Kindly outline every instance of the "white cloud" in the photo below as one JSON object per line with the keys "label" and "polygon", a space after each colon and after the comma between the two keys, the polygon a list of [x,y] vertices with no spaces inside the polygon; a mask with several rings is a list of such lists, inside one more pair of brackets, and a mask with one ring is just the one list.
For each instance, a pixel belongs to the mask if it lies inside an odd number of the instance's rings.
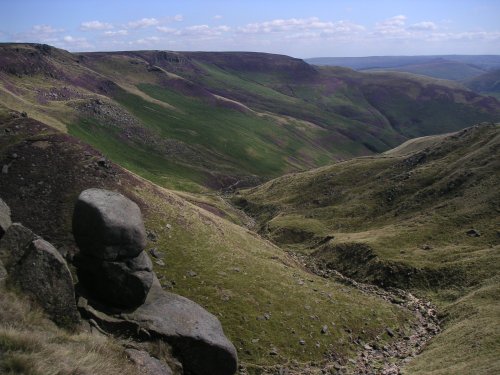
{"label": "white cloud", "polygon": [[219,20],[223,18],[223,16],[221,15],[216,15],[212,18],[215,20]]}
{"label": "white cloud", "polygon": [[376,24],[375,29],[376,33],[389,36],[396,36],[400,35],[405,34],[405,28],[406,16],[402,15],[399,15],[392,17]]}
{"label": "white cloud", "polygon": [[201,25],[196,25],[185,28],[176,32],[176,35],[183,36],[189,36],[210,37],[219,36],[230,31],[231,29],[229,26],[223,25],[215,27],[211,27],[205,24]]}
{"label": "white cloud", "polygon": [[31,42],[46,43],[48,44],[53,43],[59,40],[58,35],[65,31],[64,29],[54,28],[53,26],[45,24],[35,25],[28,30],[24,32],[16,33],[10,35],[10,39],[15,41],[24,42]]}
{"label": "white cloud", "polygon": [[32,31],[35,33],[48,34],[52,34],[62,32],[65,30],[61,29],[57,29],[52,27],[52,26],[43,24],[45,25],[35,25],[32,27]]}
{"label": "white cloud", "polygon": [[149,36],[151,37],[147,37],[139,39],[132,41],[129,42],[129,45],[138,45],[144,47],[151,47],[158,44],[158,43],[163,40],[159,37],[155,36]]}
{"label": "white cloud", "polygon": [[410,27],[409,25],[409,29],[414,30],[418,30],[427,31],[431,30],[432,31],[437,30],[438,27],[437,26],[434,22],[428,21],[423,21],[411,25]]}
{"label": "white cloud", "polygon": [[83,37],[74,37],[70,35],[65,35],[60,42],[60,45],[64,48],[66,48],[70,50],[74,50],[78,49],[80,50],[93,48],[93,44],[89,43],[87,39]]}
{"label": "white cloud", "polygon": [[310,18],[277,19],[258,23],[252,23],[238,29],[239,32],[247,34],[259,34],[282,33],[293,33],[288,35],[293,35],[296,37],[302,36],[315,37],[330,35],[328,36],[350,33],[356,33],[365,30],[364,26],[360,25],[345,20],[335,22],[327,21],[322,21],[317,17],[312,17]]}
{"label": "white cloud", "polygon": [[174,21],[179,22],[180,22],[184,20],[183,16],[180,14],[178,14],[174,16],[173,19]]}
{"label": "white cloud", "polygon": [[128,31],[124,29],[120,29],[122,30],[112,31],[105,31],[104,34],[106,36],[112,37],[115,36],[124,36],[128,35]]}
{"label": "white cloud", "polygon": [[172,34],[176,32],[178,30],[176,29],[164,26],[158,26],[156,29],[161,32],[163,33],[167,33]]}
{"label": "white cloud", "polygon": [[114,27],[110,23],[102,22],[95,20],[94,21],[90,21],[81,23],[80,28],[80,29],[84,31],[105,30],[109,30],[113,28]]}
{"label": "white cloud", "polygon": [[129,22],[126,26],[131,29],[136,29],[149,27],[158,25],[161,22],[155,18],[142,18],[142,19],[134,21]]}

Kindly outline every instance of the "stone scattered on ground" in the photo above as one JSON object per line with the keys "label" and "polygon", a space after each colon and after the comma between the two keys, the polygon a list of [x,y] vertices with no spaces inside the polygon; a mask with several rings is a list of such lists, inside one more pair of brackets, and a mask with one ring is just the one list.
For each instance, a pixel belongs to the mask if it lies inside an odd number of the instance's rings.
{"label": "stone scattered on ground", "polygon": [[481,233],[477,230],[473,228],[469,229],[466,233],[468,236],[473,237],[480,237],[481,235]]}
{"label": "stone scattered on ground", "polygon": [[[423,350],[429,340],[440,332],[440,328],[436,310],[430,303],[415,297],[411,293],[395,288],[383,289],[374,285],[361,283],[349,278],[334,270],[323,267],[309,258],[290,253],[291,258],[296,258],[297,262],[303,264],[312,272],[320,276],[333,279],[340,283],[351,286],[366,294],[373,295],[395,304],[413,313],[416,318],[416,324],[407,332],[395,332],[387,326],[385,334],[392,339],[382,347],[378,341],[366,343],[358,340],[353,341],[360,347],[356,358],[348,360],[346,372],[342,369],[340,373],[371,374],[398,375],[402,373],[402,368],[414,357]],[[345,331],[351,333],[350,328]]]}
{"label": "stone scattered on ground", "polygon": [[150,255],[154,257],[154,258],[161,259],[163,258],[163,255],[159,252],[157,248],[155,247],[156,248],[151,248],[149,251]]}

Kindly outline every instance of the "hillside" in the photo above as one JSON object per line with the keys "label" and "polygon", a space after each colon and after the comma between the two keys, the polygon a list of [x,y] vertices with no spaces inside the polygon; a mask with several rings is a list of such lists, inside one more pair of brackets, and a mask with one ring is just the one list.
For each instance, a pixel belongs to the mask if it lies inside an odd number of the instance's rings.
{"label": "hillside", "polygon": [[429,56],[383,56],[361,57],[325,57],[305,59],[308,63],[320,66],[337,66],[346,67],[361,71],[373,70],[396,71],[405,72],[437,78],[459,81],[473,78],[500,67],[500,56],[494,55],[431,55]]}
{"label": "hillside", "polygon": [[137,174],[165,187],[194,192],[238,186],[251,186],[286,173],[326,165],[336,160],[384,151],[410,138],[457,130],[477,121],[497,121],[500,115],[500,103],[492,98],[486,98],[451,83],[395,73],[365,74],[346,69],[313,67],[301,60],[279,55],[256,53],[224,53],[144,51],[74,54],[45,45],[23,44],[1,44],[0,49],[0,103],[77,137],[103,152],[107,157]]}
{"label": "hillside", "polygon": [[[243,367],[250,374],[275,373],[276,369],[287,368],[290,374],[315,374],[332,367],[351,369],[361,362],[360,352],[366,344],[376,342],[380,345],[398,345],[412,329],[416,318],[411,310],[378,295],[357,287],[322,278],[309,272],[296,259],[250,230],[234,224],[223,218],[225,212],[207,204],[196,206],[170,191],[153,184],[104,159],[100,153],[77,139],[15,112],[3,108],[0,112],[0,153],[3,165],[8,166],[0,181],[1,196],[12,209],[13,221],[20,221],[51,242],[71,261],[76,248],[71,231],[71,217],[75,199],[84,188],[97,187],[119,191],[141,205],[150,239],[147,249],[156,248],[164,261],[155,263],[154,268],[164,288],[192,299],[217,316],[221,321],[225,332],[235,345]],[[34,320],[29,327],[40,334],[39,340],[61,333],[47,333],[46,323]],[[36,368],[44,367],[39,354],[31,357]],[[119,364],[110,364],[109,373],[119,372]],[[4,349],[9,341],[0,341],[0,351]],[[9,355],[17,356],[20,350],[13,348]],[[386,333],[388,327],[395,333],[393,338]],[[11,318],[0,323],[10,325]],[[36,346],[29,353],[39,353]]]}
{"label": "hillside", "polygon": [[498,98],[500,97],[500,68],[483,74],[465,81],[464,80],[464,85],[476,92],[483,93],[481,94],[494,96]]}
{"label": "hillside", "polygon": [[323,270],[334,269],[358,280],[385,286],[407,288],[419,295],[426,295],[440,307],[445,329],[407,369],[410,374],[444,374],[463,373],[486,374],[499,372],[500,366],[498,359],[498,300],[500,267],[498,227],[500,124],[481,124],[452,134],[409,141],[395,149],[379,156],[358,158],[302,173],[289,174],[252,189],[240,191],[234,201],[257,219],[261,233],[290,251],[305,255],[313,267]]}
{"label": "hillside", "polygon": [[456,81],[460,81],[477,77],[485,73],[485,71],[477,66],[439,58],[418,64],[407,65],[393,68],[379,68],[367,69],[363,71],[381,70],[388,71],[398,71],[427,76],[440,79],[444,79]]}

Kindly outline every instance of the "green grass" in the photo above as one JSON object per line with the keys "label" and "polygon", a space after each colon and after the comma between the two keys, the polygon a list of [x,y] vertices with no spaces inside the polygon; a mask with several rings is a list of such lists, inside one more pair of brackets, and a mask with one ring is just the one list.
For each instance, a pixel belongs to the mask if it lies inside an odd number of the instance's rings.
{"label": "green grass", "polygon": [[[186,296],[201,304],[221,320],[225,332],[235,345],[242,363],[257,374],[259,366],[296,363],[323,363],[325,353],[336,353],[339,359],[353,357],[356,347],[349,338],[348,327],[354,337],[360,336],[363,342],[371,342],[378,334],[386,341],[385,327],[406,327],[412,318],[400,308],[346,286],[307,273],[281,250],[247,230],[199,209],[173,195],[158,196],[145,189],[136,192],[150,206],[146,218],[146,226],[157,233],[159,241],[151,246],[157,247],[165,256],[165,266],[154,266],[164,285],[170,285],[174,282],[173,292]],[[322,325],[328,325],[329,333],[325,335],[320,333]],[[197,277],[188,276],[188,271],[196,271]],[[274,347],[279,354],[275,356],[269,354]],[[305,346],[299,344],[300,339],[307,341]]]}
{"label": "green grass", "polygon": [[94,120],[87,118],[68,126],[69,134],[73,135],[85,141],[102,152],[105,156],[129,170],[159,185],[174,189],[200,192],[203,184],[203,175],[186,167],[162,157],[154,150],[143,144],[131,143],[125,143],[119,136],[117,129],[103,125]]}
{"label": "green grass", "polygon": [[[385,277],[385,283],[411,289],[414,293],[431,299],[447,317],[444,323],[444,332],[431,341],[430,347],[408,367],[408,373],[427,374],[485,374],[496,373],[500,364],[495,355],[500,345],[498,325],[498,303],[493,296],[498,293],[500,269],[498,230],[498,147],[500,140],[499,125],[483,125],[456,134],[409,143],[385,156],[360,158],[303,173],[292,174],[276,179],[256,188],[242,191],[234,200],[259,221],[264,233],[290,250],[310,254],[315,250],[308,239],[288,244],[285,232],[291,237],[298,231],[311,234],[319,239],[327,235],[334,236],[329,246],[334,250],[330,256],[324,252],[322,257],[349,275],[365,281],[373,281]],[[368,245],[376,259],[370,261],[354,252],[355,247],[342,258],[337,247],[352,243]],[[466,233],[471,227],[481,231],[481,237],[470,237]],[[410,275],[395,273],[391,276],[384,272],[391,268]],[[425,153],[425,161],[415,162]]]}

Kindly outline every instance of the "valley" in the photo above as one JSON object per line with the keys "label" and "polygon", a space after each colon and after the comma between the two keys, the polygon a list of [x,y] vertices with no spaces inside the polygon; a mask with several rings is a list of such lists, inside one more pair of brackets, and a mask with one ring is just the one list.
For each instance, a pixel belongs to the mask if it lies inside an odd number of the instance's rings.
{"label": "valley", "polygon": [[31,117],[54,126],[87,142],[101,151],[110,159],[162,186],[183,191],[200,192],[232,187],[251,186],[285,173],[309,169],[354,156],[367,155],[385,151],[411,138],[456,130],[480,121],[496,121],[500,112],[500,103],[492,98],[479,95],[456,83],[396,73],[359,73],[348,69],[311,66],[301,60],[279,55],[252,53],[190,53],[151,51],[72,54],[49,46],[22,44],[2,44],[0,48],[0,102],[9,108],[26,113]]}
{"label": "valley", "polygon": [[[43,44],[0,44],[0,196],[12,210],[12,222],[21,222],[58,248],[70,265],[77,250],[71,226],[74,202],[83,189],[101,188],[119,192],[136,202],[142,211],[148,236],[147,250],[162,288],[189,298],[216,316],[239,354],[239,374],[489,374],[499,372],[499,241],[500,101],[480,93],[496,91],[491,78],[471,78],[470,85],[403,72],[383,71],[356,71],[345,67],[317,66],[289,56],[244,52],[133,51],[72,53]],[[41,312],[19,322],[29,303],[1,285],[0,297],[10,309],[0,313],[0,370],[22,358],[31,366],[30,374],[44,374],[43,341],[51,337],[50,359],[60,358],[60,341],[97,346],[93,364],[80,352],[57,371],[92,373],[133,373],[123,355],[128,338],[110,335],[82,337],[53,328]],[[169,361],[171,353],[154,340],[150,352]],[[34,345],[18,340],[36,331]]]}

